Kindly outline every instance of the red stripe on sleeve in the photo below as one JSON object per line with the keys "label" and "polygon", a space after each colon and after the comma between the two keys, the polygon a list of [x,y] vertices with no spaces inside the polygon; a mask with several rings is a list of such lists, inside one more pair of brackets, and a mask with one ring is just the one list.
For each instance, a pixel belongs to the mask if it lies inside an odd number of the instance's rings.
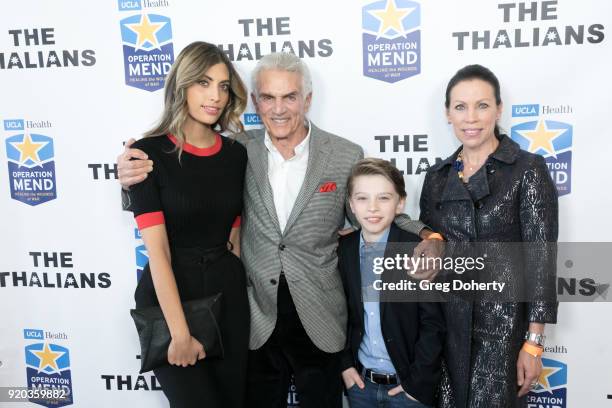
{"label": "red stripe on sleeve", "polygon": [[234,221],[232,225],[232,228],[237,228],[241,226],[241,216],[237,216]]}
{"label": "red stripe on sleeve", "polygon": [[164,215],[162,211],[158,211],[156,212],[145,213],[135,217],[136,222],[139,229],[140,230],[156,225],[160,225],[165,223]]}

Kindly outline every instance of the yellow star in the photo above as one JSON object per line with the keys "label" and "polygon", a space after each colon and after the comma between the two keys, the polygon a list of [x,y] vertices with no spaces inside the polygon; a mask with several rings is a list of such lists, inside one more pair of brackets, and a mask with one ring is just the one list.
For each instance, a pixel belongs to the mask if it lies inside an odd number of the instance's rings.
{"label": "yellow star", "polygon": [[56,360],[64,354],[64,352],[54,352],[50,350],[48,343],[45,343],[43,351],[32,351],[32,353],[36,355],[40,360],[39,367],[39,371],[44,370],[48,365],[55,371],[59,371]]}
{"label": "yellow star", "polygon": [[538,124],[537,128],[532,131],[521,131],[520,133],[531,141],[528,150],[528,151],[533,153],[537,152],[540,148],[546,151],[548,154],[555,155],[555,150],[553,146],[552,141],[564,131],[562,130],[548,130],[543,119]]}
{"label": "yellow star", "polygon": [[551,387],[548,378],[552,375],[562,369],[558,367],[543,367],[540,375],[538,378],[538,383],[546,390],[550,390]]}
{"label": "yellow star", "polygon": [[22,142],[21,143],[11,142],[11,143],[20,153],[20,157],[19,162],[24,164],[27,159],[30,159],[36,163],[41,162],[38,152],[45,146],[50,142],[33,142],[30,135],[26,134]]}
{"label": "yellow star", "polygon": [[398,9],[395,4],[395,0],[387,0],[386,8],[384,11],[380,10],[373,10],[369,12],[382,22],[378,33],[379,36],[385,33],[388,29],[392,28],[400,34],[404,32],[402,21],[405,17],[415,10],[417,8],[406,8]]}
{"label": "yellow star", "polygon": [[142,49],[142,45],[148,41],[156,48],[160,49],[159,43],[157,40],[156,34],[159,30],[165,26],[166,22],[156,23],[151,23],[147,15],[141,15],[141,19],[140,23],[136,24],[125,24],[128,28],[137,34],[136,49]]}

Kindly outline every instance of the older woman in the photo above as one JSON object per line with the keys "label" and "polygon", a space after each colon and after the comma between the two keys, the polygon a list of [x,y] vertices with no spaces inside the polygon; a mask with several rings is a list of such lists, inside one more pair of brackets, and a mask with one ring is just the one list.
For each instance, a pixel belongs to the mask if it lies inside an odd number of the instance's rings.
{"label": "older woman", "polygon": [[[501,262],[489,262],[488,273],[515,288],[523,288],[530,298],[503,302],[490,296],[485,299],[469,300],[453,297],[444,306],[448,332],[445,349],[445,366],[440,395],[440,407],[514,407],[519,405],[531,386],[536,383],[542,368],[540,357],[542,352],[544,324],[556,322],[557,306],[555,299],[555,250],[542,250],[547,243],[557,241],[558,225],[557,193],[543,157],[520,150],[519,146],[506,135],[500,134],[497,123],[502,111],[499,81],[491,71],[479,65],[469,65],[458,71],[447,86],[445,103],[448,121],[462,145],[454,154],[430,169],[425,179],[420,202],[421,220],[433,229],[444,234],[451,247],[454,242],[482,242],[500,252],[491,258]],[[519,253],[503,243],[534,242],[543,244],[526,246]]]}

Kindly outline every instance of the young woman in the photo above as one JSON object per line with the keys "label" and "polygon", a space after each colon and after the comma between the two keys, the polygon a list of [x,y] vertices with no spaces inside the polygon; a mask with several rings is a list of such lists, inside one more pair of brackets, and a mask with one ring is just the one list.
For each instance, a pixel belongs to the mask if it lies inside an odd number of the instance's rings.
{"label": "young woman", "polygon": [[[172,337],[168,352],[168,364],[153,371],[172,407],[242,407],[244,390],[249,331],[249,313],[244,269],[237,255],[239,240],[239,219],[242,209],[243,182],[247,156],[245,148],[240,144],[220,135],[218,131],[243,129],[239,118],[246,106],[246,90],[241,80],[226,56],[214,45],[202,42],[194,42],[181,51],[166,80],[164,110],[159,124],[134,145],[156,163],[143,182],[133,185],[129,193],[130,207],[134,214],[150,259],[135,292],[137,308],[160,305]],[[190,335],[181,303],[215,294],[222,293],[219,324],[225,355],[224,359],[207,359],[205,347]]]}
{"label": "young woman", "polygon": [[[523,288],[528,298],[496,303],[494,299],[465,301],[458,298],[442,304],[447,324],[445,355],[446,370],[442,378],[441,407],[498,408],[525,406],[522,398],[537,380],[542,368],[541,359],[544,324],[556,323],[557,311],[555,292],[556,255],[554,250],[547,250],[547,243],[556,242],[558,231],[558,214],[557,193],[544,160],[541,156],[520,150],[518,144],[499,132],[497,124],[502,111],[499,81],[491,71],[479,65],[469,65],[458,71],[447,86],[445,103],[448,121],[462,145],[453,155],[430,169],[425,179],[420,202],[421,220],[434,230],[440,231],[449,242],[477,242],[491,250],[486,264],[489,276],[507,283],[509,287]],[[531,242],[519,251],[510,243]]]}

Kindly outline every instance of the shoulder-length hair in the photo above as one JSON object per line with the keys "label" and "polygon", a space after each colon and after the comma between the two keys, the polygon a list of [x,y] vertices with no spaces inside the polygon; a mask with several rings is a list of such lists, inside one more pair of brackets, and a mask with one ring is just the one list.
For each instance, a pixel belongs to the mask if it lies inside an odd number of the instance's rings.
{"label": "shoulder-length hair", "polygon": [[173,134],[177,140],[177,148],[180,157],[186,138],[182,128],[188,117],[187,94],[187,88],[201,80],[205,73],[213,66],[220,63],[225,64],[229,72],[230,88],[228,102],[217,122],[211,127],[218,131],[242,132],[244,128],[240,118],[246,107],[247,101],[247,93],[244,83],[227,57],[219,48],[212,44],[199,41],[190,44],[183,49],[176,59],[166,79],[164,91],[164,109],[158,124],[152,129],[145,133],[144,137],[158,136],[166,134]]}

